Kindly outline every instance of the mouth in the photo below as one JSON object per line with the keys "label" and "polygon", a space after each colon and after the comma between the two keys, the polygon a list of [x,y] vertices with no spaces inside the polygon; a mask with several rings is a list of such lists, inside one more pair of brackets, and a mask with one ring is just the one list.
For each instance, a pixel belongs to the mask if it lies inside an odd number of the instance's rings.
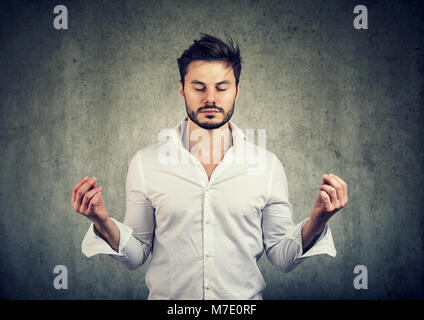
{"label": "mouth", "polygon": [[219,110],[211,108],[207,109],[205,109],[200,112],[204,114],[207,115],[214,115],[220,112]]}

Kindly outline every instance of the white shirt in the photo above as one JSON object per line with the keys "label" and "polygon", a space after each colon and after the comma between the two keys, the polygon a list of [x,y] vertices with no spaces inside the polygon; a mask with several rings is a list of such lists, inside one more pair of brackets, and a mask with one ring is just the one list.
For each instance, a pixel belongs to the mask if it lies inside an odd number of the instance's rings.
{"label": "white shirt", "polygon": [[[130,160],[126,183],[126,212],[123,224],[113,219],[120,231],[119,253],[115,251],[100,237],[94,231],[92,223],[85,236],[82,245],[82,252],[88,257],[101,253],[108,254],[131,270],[143,264],[151,252],[152,256],[146,275],[146,284],[149,289],[149,299],[263,299],[261,294],[266,285],[257,263],[264,251],[270,262],[282,272],[289,272],[308,257],[319,254],[327,254],[334,257],[336,253],[330,229],[327,224],[314,246],[302,255],[302,228],[307,219],[295,225],[292,219],[292,207],[289,201],[286,175],[282,164],[274,154],[248,142],[243,132],[231,123],[233,143],[209,179],[200,161],[188,151],[187,136],[187,121],[182,121],[177,127],[164,133],[171,138],[139,151]],[[249,156],[245,158],[246,150],[254,151]]]}

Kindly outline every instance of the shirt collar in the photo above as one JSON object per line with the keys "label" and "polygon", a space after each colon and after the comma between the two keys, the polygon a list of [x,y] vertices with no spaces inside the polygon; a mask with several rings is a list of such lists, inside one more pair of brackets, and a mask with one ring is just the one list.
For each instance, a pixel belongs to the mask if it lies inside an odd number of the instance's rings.
{"label": "shirt collar", "polygon": [[[186,119],[180,121],[174,129],[176,135],[173,137],[177,144],[186,149],[189,150],[188,123],[188,118],[184,118]],[[247,138],[241,129],[238,128],[233,122],[229,121],[229,124],[232,136],[233,142],[233,146],[237,147],[245,141],[247,141]]]}

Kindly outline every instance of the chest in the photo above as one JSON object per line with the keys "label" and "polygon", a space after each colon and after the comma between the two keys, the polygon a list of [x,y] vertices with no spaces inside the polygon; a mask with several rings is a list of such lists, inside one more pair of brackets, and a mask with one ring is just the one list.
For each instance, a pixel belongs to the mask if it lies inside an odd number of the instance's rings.
{"label": "chest", "polygon": [[213,172],[218,165],[219,164],[202,164],[203,167],[207,175],[209,180],[211,179],[211,176]]}
{"label": "chest", "polygon": [[[155,211],[157,226],[167,226],[171,223],[187,221],[194,223],[199,223],[205,213],[209,213],[225,224],[229,221],[248,221],[260,219],[260,212],[267,202],[268,180],[266,176],[261,174],[249,174],[245,169],[235,170],[227,170],[212,164],[194,166],[188,166],[186,170],[175,171],[171,170],[151,171],[145,171],[149,186],[147,195],[150,200]],[[206,180],[205,171],[210,180]],[[155,177],[150,179],[150,174]]]}

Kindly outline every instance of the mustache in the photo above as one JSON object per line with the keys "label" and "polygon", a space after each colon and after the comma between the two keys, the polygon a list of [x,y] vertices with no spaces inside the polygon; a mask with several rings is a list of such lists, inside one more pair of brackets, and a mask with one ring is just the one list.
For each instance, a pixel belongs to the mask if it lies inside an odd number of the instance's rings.
{"label": "mustache", "polygon": [[200,107],[197,111],[197,113],[199,113],[207,109],[214,109],[218,111],[218,112],[222,112],[222,113],[224,112],[223,108],[213,105],[211,106],[204,106]]}

